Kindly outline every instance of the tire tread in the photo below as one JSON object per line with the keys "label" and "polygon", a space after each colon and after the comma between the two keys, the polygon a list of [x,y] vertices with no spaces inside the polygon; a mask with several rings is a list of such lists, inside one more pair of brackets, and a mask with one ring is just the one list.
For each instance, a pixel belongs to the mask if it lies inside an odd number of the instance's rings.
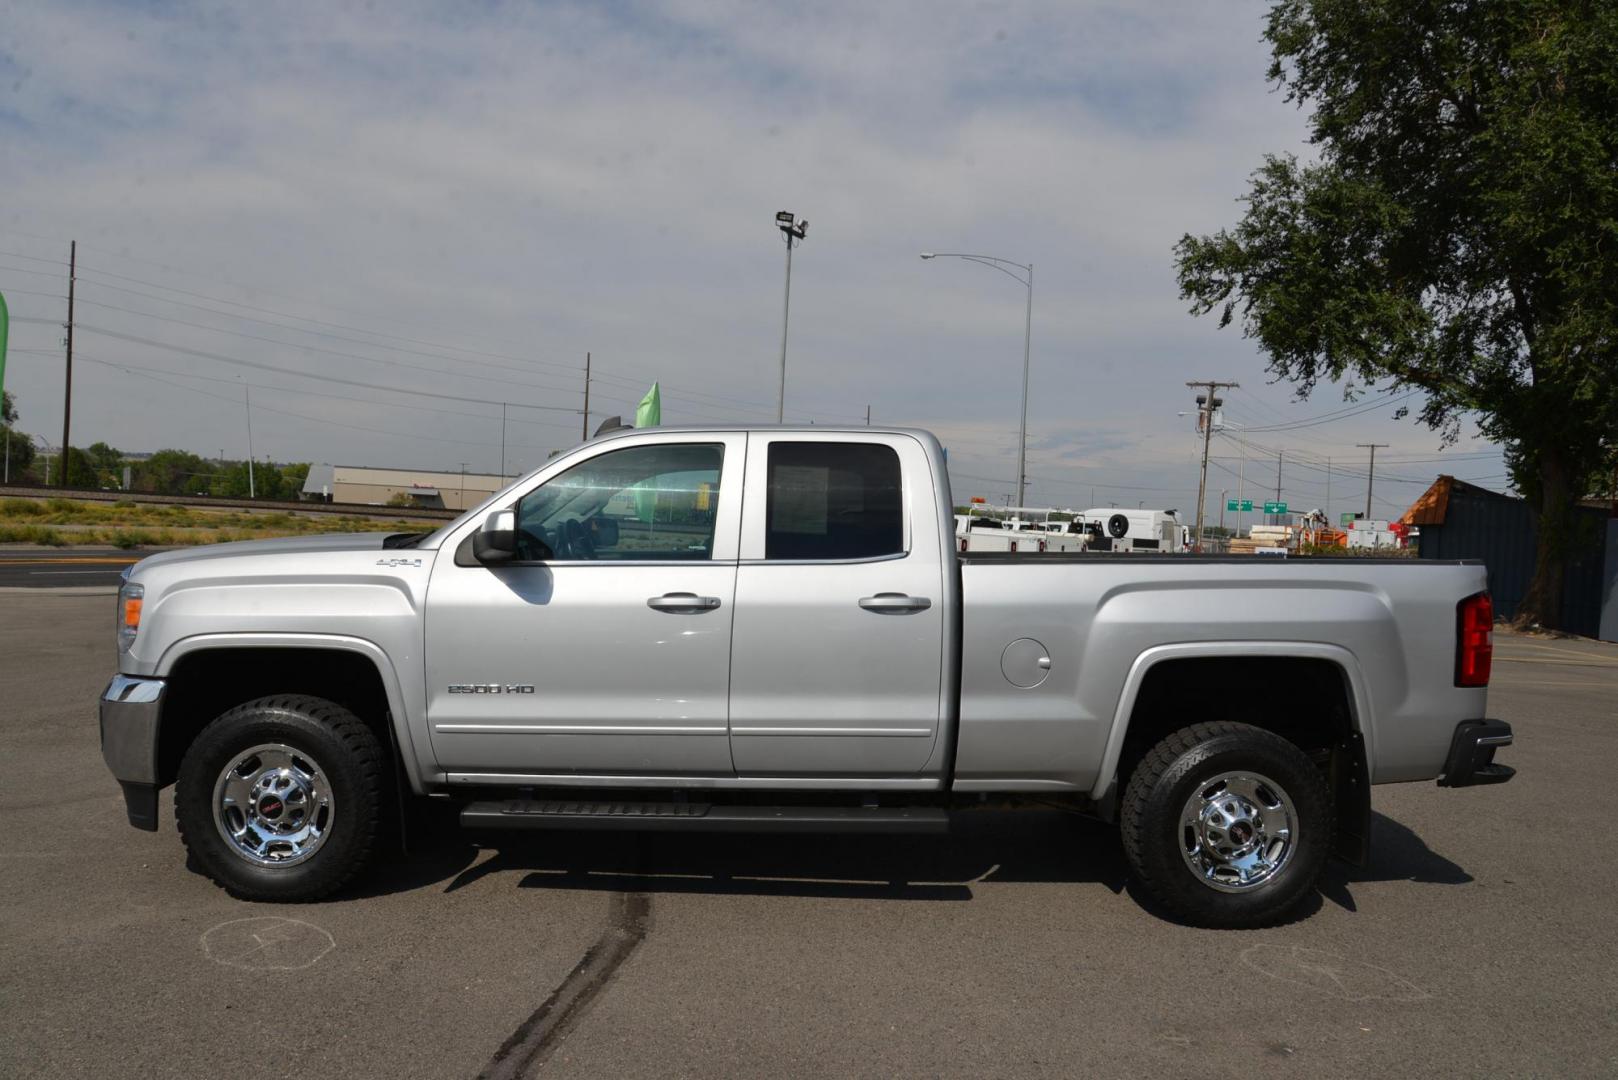
{"label": "tire tread", "polygon": [[[1129,864],[1148,892],[1179,918],[1194,925],[1232,929],[1246,929],[1269,925],[1297,903],[1299,896],[1248,912],[1221,910],[1219,903],[1191,904],[1159,874],[1151,855],[1152,837],[1149,831],[1158,821],[1148,809],[1148,801],[1160,790],[1169,771],[1189,754],[1215,740],[1231,736],[1270,747],[1284,756],[1303,754],[1295,744],[1275,732],[1233,721],[1204,721],[1172,731],[1149,750],[1130,777],[1119,811],[1121,841]],[[1328,790],[1322,778],[1318,791],[1323,792],[1325,847],[1328,852],[1336,818]],[[1295,805],[1309,793],[1299,792],[1293,794]]]}
{"label": "tire tread", "polygon": [[366,793],[355,808],[347,811],[353,834],[346,859],[322,860],[317,856],[307,863],[308,872],[296,887],[268,891],[210,874],[226,891],[244,899],[301,902],[323,899],[346,885],[371,861],[378,840],[382,804],[387,778],[385,750],[370,727],[347,708],[317,696],[296,694],[274,694],[238,704],[208,723],[186,751],[175,788],[174,814],[181,841],[195,855],[199,841],[187,828],[188,818],[200,829],[212,827],[211,778],[195,776],[201,760],[193,751],[250,719],[265,719],[265,713],[302,717],[321,726],[341,744]]}

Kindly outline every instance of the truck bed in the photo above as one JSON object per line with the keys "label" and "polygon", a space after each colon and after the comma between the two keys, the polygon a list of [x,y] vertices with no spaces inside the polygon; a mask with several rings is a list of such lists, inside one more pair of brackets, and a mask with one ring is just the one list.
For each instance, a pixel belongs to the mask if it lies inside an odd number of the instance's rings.
{"label": "truck bed", "polygon": [[1135,703],[1149,674],[1161,664],[1182,664],[1171,698],[1189,720],[1304,713],[1317,703],[1292,699],[1276,687],[1191,679],[1197,662],[1222,657],[1302,657],[1336,666],[1348,688],[1355,726],[1363,733],[1373,783],[1434,777],[1458,721],[1484,716],[1486,691],[1454,686],[1457,602],[1488,587],[1481,562],[1348,557],[1279,559],[1223,555],[999,554],[958,555],[962,614],[956,790],[1077,791],[1099,799],[1108,791]]}

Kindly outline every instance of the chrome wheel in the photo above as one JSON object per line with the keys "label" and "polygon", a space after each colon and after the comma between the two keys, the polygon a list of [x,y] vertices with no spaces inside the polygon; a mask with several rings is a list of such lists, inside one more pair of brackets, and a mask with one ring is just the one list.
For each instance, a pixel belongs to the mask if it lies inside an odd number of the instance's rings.
{"label": "chrome wheel", "polygon": [[1207,886],[1223,892],[1243,892],[1274,878],[1290,860],[1298,841],[1297,814],[1287,793],[1271,779],[1253,772],[1235,771],[1218,774],[1200,785],[1186,801],[1180,818],[1181,852],[1192,873]]}
{"label": "chrome wheel", "polygon": [[256,745],[240,754],[219,774],[214,791],[215,821],[230,850],[248,862],[262,866],[288,866],[310,859],[330,834],[335,806],[330,783],[319,765],[308,754],[282,743]]}

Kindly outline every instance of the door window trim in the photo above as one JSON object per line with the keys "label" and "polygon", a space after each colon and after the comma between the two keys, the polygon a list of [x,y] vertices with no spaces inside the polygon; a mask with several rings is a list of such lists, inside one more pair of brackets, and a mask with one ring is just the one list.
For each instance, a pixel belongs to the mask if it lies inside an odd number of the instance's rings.
{"label": "door window trim", "polygon": [[[742,514],[738,563],[742,566],[816,566],[859,565],[907,559],[915,555],[915,535],[916,493],[914,475],[919,467],[925,470],[926,463],[920,442],[909,436],[828,430],[824,432],[773,432],[756,436],[749,440],[744,491],[747,495]],[[772,559],[764,557],[769,474],[769,450],[776,443],[820,443],[878,445],[889,449],[897,456],[900,472],[902,549],[897,552],[855,558],[793,559]],[[912,446],[921,459],[912,461]],[[933,511],[930,501],[925,510],[930,516]]]}
{"label": "door window trim", "polygon": [[[739,561],[740,535],[742,520],[741,500],[749,447],[748,433],[741,431],[705,431],[649,432],[587,443],[550,461],[521,488],[510,490],[505,498],[487,507],[479,516],[463,524],[463,530],[452,535],[447,545],[455,551],[454,565],[459,568],[498,571],[509,568],[604,566],[667,567],[735,566]],[[715,521],[713,557],[707,559],[513,560],[492,567],[478,562],[470,555],[471,540],[489,514],[508,510],[515,515],[522,500],[543,485],[575,467],[609,453],[642,445],[705,444],[721,446],[721,461]]]}

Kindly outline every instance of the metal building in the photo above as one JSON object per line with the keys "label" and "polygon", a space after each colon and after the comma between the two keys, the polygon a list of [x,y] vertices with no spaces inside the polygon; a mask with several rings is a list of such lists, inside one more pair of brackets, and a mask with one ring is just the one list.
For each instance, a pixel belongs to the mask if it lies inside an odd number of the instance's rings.
{"label": "metal building", "polygon": [[316,465],[311,468],[302,490],[304,500],[376,505],[405,504],[431,508],[461,510],[477,505],[513,479],[487,474],[338,465]]}
{"label": "metal building", "polygon": [[[1474,558],[1485,561],[1497,616],[1513,618],[1533,576],[1537,543],[1537,516],[1525,500],[1504,495],[1442,475],[1403,516],[1404,523],[1420,527],[1419,557],[1439,559]],[[1573,546],[1566,563],[1563,593],[1564,629],[1588,637],[1602,637],[1604,622],[1609,634],[1618,639],[1618,567],[1618,531],[1606,510],[1583,506],[1576,511]]]}

